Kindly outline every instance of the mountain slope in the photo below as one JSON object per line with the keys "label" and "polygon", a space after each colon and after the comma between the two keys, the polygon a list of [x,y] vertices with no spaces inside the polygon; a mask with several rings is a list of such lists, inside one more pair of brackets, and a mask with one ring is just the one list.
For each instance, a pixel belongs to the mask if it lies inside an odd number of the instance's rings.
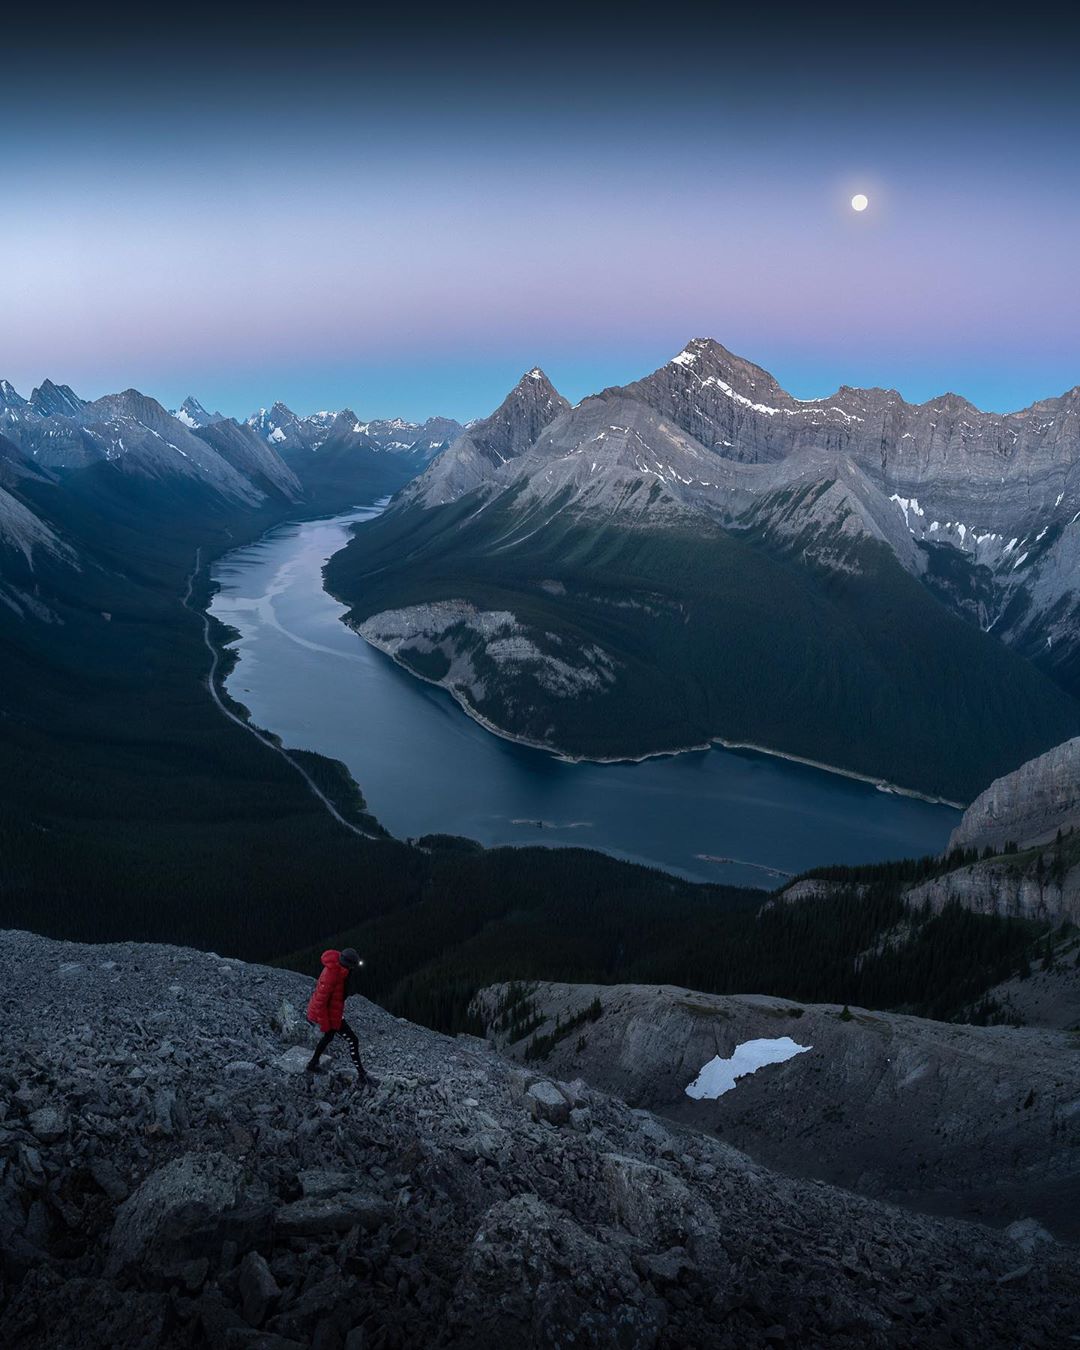
{"label": "mountain slope", "polygon": [[[579,1077],[636,1105],[708,1131],[789,1175],[810,1176],[923,1211],[981,1218],[1001,1225],[1033,1215],[1066,1241],[1080,1237],[1080,1181],[1072,1159],[1080,1129],[1068,1107],[1080,1094],[1080,1066],[1067,1034],[1032,1028],[965,1026],[855,1008],[843,1019],[841,1005],[806,1004],[756,995],[716,996],[668,986],[541,984],[486,989],[478,998],[490,1039],[506,1053],[562,1080]],[[719,1098],[687,1096],[686,1089],[715,1056],[728,1061],[745,1042],[773,1044],[785,1036],[804,1049],[787,1060],[739,1077]],[[519,997],[513,1018],[499,1011]]]}
{"label": "mountain slope", "polygon": [[0,1336],[7,1345],[52,1350],[60,1325],[67,1344],[86,1350],[176,1349],[196,1343],[437,1345],[464,1350],[571,1345],[650,1350],[692,1345],[707,1350],[760,1350],[780,1344],[875,1350],[918,1343],[1057,1346],[1073,1315],[1079,1272],[1076,1253],[1028,1225],[1009,1233],[904,1212],[831,1187],[785,1178],[702,1131],[659,1120],[581,1082],[562,1084],[512,1064],[475,1039],[452,1040],[401,1021],[354,996],[347,1007],[379,1085],[358,1099],[349,1089],[348,1068],[332,1051],[329,1077],[308,1091],[297,1080],[313,1041],[301,1018],[312,977],[239,963],[173,946],[77,946],[10,932],[0,935],[0,971],[11,1005],[0,1034],[5,1061],[22,1065],[4,1122],[5,1182],[0,1198],[6,1279],[0,1295]]}
{"label": "mountain slope", "polygon": [[557,476],[550,485],[535,475],[494,495],[474,494],[441,508],[400,508],[365,526],[327,568],[327,587],[351,605],[349,623],[416,673],[446,684],[471,711],[500,730],[560,751],[592,758],[630,757],[723,740],[763,746],[954,800],[970,799],[987,780],[1079,726],[1072,701],[1024,661],[949,612],[898,564],[886,545],[857,533],[845,543],[845,570],[825,569],[726,530],[709,518],[691,517],[675,495],[628,466],[590,475],[591,459],[576,455],[574,471],[587,476],[579,495],[588,504],[590,490],[615,506],[606,517],[570,509],[572,486]]}
{"label": "mountain slope", "polygon": [[989,845],[999,851],[1008,841],[1024,847],[1051,841],[1059,831],[1067,833],[1080,827],[1080,741],[1079,737],[1057,746],[991,784],[968,808],[950,840],[950,848],[982,848]]}

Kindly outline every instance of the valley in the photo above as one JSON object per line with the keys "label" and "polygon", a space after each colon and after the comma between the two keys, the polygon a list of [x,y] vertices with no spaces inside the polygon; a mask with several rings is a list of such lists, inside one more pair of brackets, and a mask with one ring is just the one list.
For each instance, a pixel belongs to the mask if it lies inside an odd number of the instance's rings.
{"label": "valley", "polygon": [[368,529],[381,508],[372,507],[329,519],[288,524],[220,560],[213,569],[212,617],[240,635],[228,645],[236,660],[226,683],[232,699],[247,708],[254,723],[280,737],[287,746],[309,749],[345,762],[377,820],[398,838],[437,834],[464,835],[486,845],[559,844],[595,848],[698,880],[771,888],[822,860],[857,863],[940,851],[958,818],[954,811],[752,752],[705,749],[630,765],[561,762],[542,749],[510,744],[462,717],[445,692],[415,681],[340,622],[345,610],[322,587],[322,565],[347,543],[352,528]]}

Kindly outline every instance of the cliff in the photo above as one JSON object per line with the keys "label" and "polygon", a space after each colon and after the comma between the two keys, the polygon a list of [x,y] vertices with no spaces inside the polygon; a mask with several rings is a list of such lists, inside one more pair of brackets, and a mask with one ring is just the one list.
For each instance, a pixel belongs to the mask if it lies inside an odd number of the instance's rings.
{"label": "cliff", "polygon": [[1059,829],[1065,832],[1080,824],[1080,736],[1070,740],[1023,764],[1015,771],[997,779],[969,806],[951,837],[949,848],[983,848],[988,845],[997,850],[1010,841],[1023,847],[1051,841]]}

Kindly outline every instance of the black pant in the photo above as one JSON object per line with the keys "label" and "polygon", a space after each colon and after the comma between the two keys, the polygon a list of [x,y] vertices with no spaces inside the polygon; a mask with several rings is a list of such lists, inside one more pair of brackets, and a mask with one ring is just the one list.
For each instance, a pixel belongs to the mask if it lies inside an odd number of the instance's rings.
{"label": "black pant", "polygon": [[336,1035],[340,1034],[346,1038],[349,1044],[349,1050],[356,1068],[359,1075],[366,1076],[360,1057],[358,1036],[343,1018],[340,1028],[327,1031],[320,1040],[309,1063],[308,1068],[313,1069],[317,1066],[320,1058]]}

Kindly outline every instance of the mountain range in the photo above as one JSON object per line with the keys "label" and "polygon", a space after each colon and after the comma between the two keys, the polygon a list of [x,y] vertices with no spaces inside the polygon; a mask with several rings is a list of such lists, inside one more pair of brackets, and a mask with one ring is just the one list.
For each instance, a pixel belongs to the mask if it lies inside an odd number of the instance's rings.
{"label": "mountain range", "polygon": [[630,757],[723,740],[750,743],[936,795],[965,800],[995,777],[1080,730],[1080,526],[1080,387],[1009,416],[983,412],[951,393],[917,406],[891,390],[842,388],[828,399],[796,400],[765,371],[708,339],[696,339],[652,375],[568,405],[539,369],[530,370],[494,415],[467,428],[327,570],[332,590],[352,605],[350,620],[369,640],[424,677],[445,684],[472,714],[507,734],[576,756]]}

